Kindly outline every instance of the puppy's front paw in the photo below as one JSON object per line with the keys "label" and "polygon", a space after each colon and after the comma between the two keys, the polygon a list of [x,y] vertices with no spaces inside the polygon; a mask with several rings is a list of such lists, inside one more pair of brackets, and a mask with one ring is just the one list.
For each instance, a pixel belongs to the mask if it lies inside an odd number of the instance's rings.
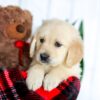
{"label": "puppy's front paw", "polygon": [[34,90],[34,91],[41,87],[42,86],[43,78],[44,78],[43,74],[38,73],[35,71],[28,73],[27,80],[26,78],[26,83],[28,87],[29,90]]}
{"label": "puppy's front paw", "polygon": [[55,88],[60,84],[61,80],[58,76],[55,76],[51,74],[47,74],[49,75],[46,75],[44,82],[44,89],[48,91],[50,91]]}
{"label": "puppy's front paw", "polygon": [[28,76],[27,80],[26,78],[26,83],[28,87],[28,89],[36,91],[34,90],[36,90],[42,86],[42,80],[44,79],[37,77]]}

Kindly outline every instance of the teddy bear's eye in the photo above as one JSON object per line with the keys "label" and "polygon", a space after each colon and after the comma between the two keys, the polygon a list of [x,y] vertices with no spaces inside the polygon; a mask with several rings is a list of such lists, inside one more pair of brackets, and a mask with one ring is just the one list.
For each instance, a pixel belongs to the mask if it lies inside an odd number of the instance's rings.
{"label": "teddy bear's eye", "polygon": [[55,46],[57,47],[61,47],[63,45],[61,43],[57,42],[55,42]]}
{"label": "teddy bear's eye", "polygon": [[41,38],[40,41],[42,43],[44,43],[45,40],[43,39],[45,38]]}
{"label": "teddy bear's eye", "polygon": [[23,25],[20,24],[16,26],[16,28],[17,32],[22,33],[23,33],[25,29]]}

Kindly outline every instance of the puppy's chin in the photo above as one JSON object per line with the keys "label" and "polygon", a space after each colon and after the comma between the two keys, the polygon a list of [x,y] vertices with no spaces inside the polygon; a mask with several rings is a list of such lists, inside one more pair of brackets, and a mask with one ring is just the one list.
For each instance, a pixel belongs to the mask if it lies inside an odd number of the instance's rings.
{"label": "puppy's chin", "polygon": [[52,60],[50,63],[50,64],[52,67],[56,67],[60,65],[61,64],[60,61]]}

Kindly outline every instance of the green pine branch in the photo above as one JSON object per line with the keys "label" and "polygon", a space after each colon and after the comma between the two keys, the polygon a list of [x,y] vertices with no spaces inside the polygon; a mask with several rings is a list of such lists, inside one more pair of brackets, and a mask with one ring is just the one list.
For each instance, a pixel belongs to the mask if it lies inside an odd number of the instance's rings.
{"label": "green pine branch", "polygon": [[[83,21],[81,21],[79,26],[79,30],[81,38],[84,39],[84,28]],[[82,59],[80,63],[80,66],[82,70],[81,75],[81,80],[83,75],[84,69],[84,59]]]}
{"label": "green pine branch", "polygon": [[84,39],[83,35],[84,31],[83,26],[84,28],[83,23],[83,21],[81,21],[79,27],[79,31],[82,38],[83,39]]}
{"label": "green pine branch", "polygon": [[[83,21],[81,21],[79,26],[79,30],[81,38],[84,40],[84,25]],[[82,78],[84,70],[84,59],[82,59],[80,63],[80,66],[82,70],[81,75],[81,81],[82,79]],[[77,20],[73,22],[72,25],[74,26],[77,22]]]}

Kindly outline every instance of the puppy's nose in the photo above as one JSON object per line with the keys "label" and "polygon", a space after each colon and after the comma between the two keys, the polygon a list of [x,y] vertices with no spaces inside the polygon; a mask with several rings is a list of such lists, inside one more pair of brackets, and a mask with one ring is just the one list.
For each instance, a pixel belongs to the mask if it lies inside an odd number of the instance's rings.
{"label": "puppy's nose", "polygon": [[49,55],[45,53],[41,53],[40,56],[41,61],[46,62],[48,62],[49,56]]}

